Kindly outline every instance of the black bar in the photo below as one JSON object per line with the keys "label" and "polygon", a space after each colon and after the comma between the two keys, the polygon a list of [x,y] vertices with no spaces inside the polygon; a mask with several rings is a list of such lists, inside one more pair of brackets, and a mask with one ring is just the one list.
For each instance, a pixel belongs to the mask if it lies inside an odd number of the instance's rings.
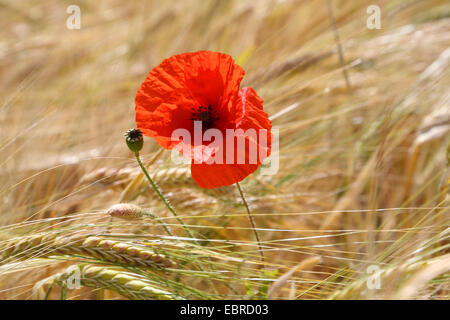
{"label": "black bar", "polygon": [[232,320],[255,319],[304,319],[314,317],[322,318],[326,316],[338,316],[363,319],[369,317],[382,319],[396,315],[404,317],[410,315],[417,315],[418,312],[432,309],[435,315],[441,310],[445,315],[450,305],[449,301],[382,301],[378,300],[340,301],[307,300],[299,301],[262,300],[242,301],[231,300],[221,301],[131,301],[81,301],[0,301],[0,307],[3,314],[9,310],[14,317],[24,316],[24,314],[45,315],[45,317],[54,315],[61,319],[68,317],[86,318],[127,317],[123,320],[142,319],[174,320],[191,319],[228,319]]}

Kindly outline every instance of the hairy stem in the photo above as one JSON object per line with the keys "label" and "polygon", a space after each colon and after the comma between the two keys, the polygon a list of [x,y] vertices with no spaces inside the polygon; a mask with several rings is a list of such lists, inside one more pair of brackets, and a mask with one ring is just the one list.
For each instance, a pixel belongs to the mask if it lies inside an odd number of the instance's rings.
{"label": "hairy stem", "polygon": [[161,192],[156,184],[150,176],[146,169],[141,160],[138,152],[135,152],[135,156],[139,165],[147,179],[160,198],[169,210],[181,225],[190,238],[194,238],[194,236],[181,219],[165,197]]}
{"label": "hairy stem", "polygon": [[149,212],[145,211],[144,210],[143,214],[148,216],[155,220],[156,221],[161,224],[161,225],[169,236],[174,236],[170,229],[164,222],[159,219],[159,217]]}
{"label": "hairy stem", "polygon": [[247,202],[243,192],[240,186],[239,182],[237,182],[236,185],[242,199],[247,212],[250,223],[256,239],[258,244],[259,252],[261,257],[261,261],[264,262],[264,256],[262,247],[260,239],[257,231],[255,222],[252,216]]}

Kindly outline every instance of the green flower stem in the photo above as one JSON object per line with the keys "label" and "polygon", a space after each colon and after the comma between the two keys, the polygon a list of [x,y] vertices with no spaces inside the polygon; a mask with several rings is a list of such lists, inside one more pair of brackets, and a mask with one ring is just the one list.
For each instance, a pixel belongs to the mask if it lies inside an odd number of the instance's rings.
{"label": "green flower stem", "polygon": [[140,159],[139,152],[135,152],[135,156],[139,165],[144,173],[147,179],[160,198],[169,210],[174,216],[181,225],[190,238],[194,238],[194,236],[181,219],[165,197],[161,192],[156,184],[152,179]]}
{"label": "green flower stem", "polygon": [[[145,167],[141,161],[139,156],[139,152],[134,152],[138,163],[145,175],[148,180],[156,192],[172,214],[175,216],[178,221],[183,227],[185,231],[189,236],[191,238],[195,239],[193,235],[181,219],[177,214],[165,197],[161,192],[156,184],[150,176],[147,171]],[[218,293],[212,281],[209,278],[208,281],[216,294]],[[201,271],[204,271],[203,267],[197,262],[195,263]],[[163,224],[164,227],[169,235],[173,235],[168,228]],[[148,215],[153,216],[157,219],[157,217],[149,213],[145,213]],[[214,271],[214,267],[212,264],[211,266]],[[198,241],[194,241],[198,244]]]}
{"label": "green flower stem", "polygon": [[242,199],[248,215],[248,218],[252,227],[254,234],[258,244],[259,252],[261,257],[261,261],[264,262],[265,261],[262,247],[260,239],[257,231],[255,222],[252,216],[247,202],[243,192],[240,186],[239,182],[237,182],[236,185]]}
{"label": "green flower stem", "polygon": [[149,212],[145,211],[143,211],[143,214],[150,217],[156,221],[161,224],[164,229],[169,236],[174,236],[170,229],[169,228],[164,222],[160,220],[160,218],[153,214]]}

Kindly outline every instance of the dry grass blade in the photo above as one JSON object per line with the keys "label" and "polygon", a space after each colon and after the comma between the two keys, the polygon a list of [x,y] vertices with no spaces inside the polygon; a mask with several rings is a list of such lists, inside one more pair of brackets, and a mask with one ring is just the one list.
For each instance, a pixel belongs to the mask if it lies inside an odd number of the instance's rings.
{"label": "dry grass blade", "polygon": [[413,299],[423,287],[425,287],[427,283],[442,274],[450,272],[450,254],[447,254],[434,261],[423,266],[421,269],[416,271],[410,278],[399,290],[394,296],[394,299]]}
{"label": "dry grass blade", "polygon": [[273,297],[277,292],[283,288],[283,287],[292,276],[295,272],[301,271],[306,269],[310,269],[321,262],[321,257],[319,256],[315,256],[317,257],[311,257],[307,259],[306,259],[296,266],[284,274],[275,281],[270,288],[268,292],[267,299],[273,298]]}

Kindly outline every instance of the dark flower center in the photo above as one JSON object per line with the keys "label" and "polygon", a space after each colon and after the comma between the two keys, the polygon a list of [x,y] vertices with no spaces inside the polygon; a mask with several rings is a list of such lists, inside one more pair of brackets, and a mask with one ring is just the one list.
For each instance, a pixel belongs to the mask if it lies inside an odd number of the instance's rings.
{"label": "dark flower center", "polygon": [[194,124],[194,121],[201,121],[202,123],[202,129],[205,130],[212,128],[214,128],[218,119],[216,112],[212,107],[211,105],[206,106],[208,107],[200,106],[196,108],[197,107],[192,107],[192,115],[191,120]]}

